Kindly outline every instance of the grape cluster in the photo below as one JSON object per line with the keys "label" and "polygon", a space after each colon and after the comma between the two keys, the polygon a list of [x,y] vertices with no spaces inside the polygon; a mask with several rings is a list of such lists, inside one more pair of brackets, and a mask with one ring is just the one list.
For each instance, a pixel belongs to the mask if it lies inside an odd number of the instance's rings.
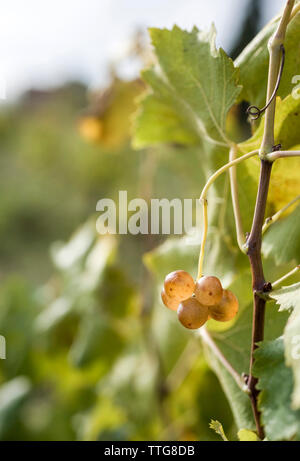
{"label": "grape cluster", "polygon": [[161,293],[161,297],[163,302],[166,307],[177,312],[179,320],[183,326],[189,329],[197,329],[204,325],[210,317],[218,321],[225,322],[234,318],[238,311],[238,301],[235,295],[229,290],[224,290],[219,279],[214,276],[204,276],[195,282],[192,277],[188,272],[181,270],[177,270],[167,275],[164,282],[164,287]]}

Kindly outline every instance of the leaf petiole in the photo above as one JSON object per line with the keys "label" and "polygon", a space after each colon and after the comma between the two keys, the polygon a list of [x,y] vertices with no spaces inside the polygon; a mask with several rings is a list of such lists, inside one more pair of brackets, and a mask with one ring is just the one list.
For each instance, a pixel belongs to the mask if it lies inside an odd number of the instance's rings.
{"label": "leaf petiole", "polygon": [[266,219],[262,229],[262,234],[264,234],[272,224],[278,221],[284,212],[298,201],[300,200],[300,196],[299,194],[296,198],[289,202],[286,206],[281,209],[276,213],[273,216],[269,217]]}
{"label": "leaf petiole", "polygon": [[236,159],[231,161],[216,171],[209,179],[205,185],[202,191],[201,195],[199,199],[203,206],[203,231],[200,251],[198,267],[198,274],[197,279],[203,276],[203,264],[204,260],[205,246],[207,238],[208,226],[208,217],[207,210],[208,204],[207,197],[208,191],[210,187],[222,173],[226,172],[227,170],[248,159],[258,154],[258,150],[255,150],[240,157]]}
{"label": "leaf petiole", "polygon": [[206,328],[202,327],[199,331],[201,337],[204,342],[214,353],[222,364],[230,374],[240,389],[245,393],[249,394],[249,390],[247,385],[243,378],[233,367],[223,354],[214,341],[212,337]]}
{"label": "leaf petiole", "polygon": [[272,283],[272,288],[275,288],[281,285],[282,282],[294,275],[298,272],[300,271],[300,265],[298,265],[298,266],[288,273],[286,274],[282,277],[276,281]]}
{"label": "leaf petiole", "polygon": [[283,158],[296,157],[300,157],[300,151],[277,151],[269,153],[265,156],[265,160],[272,162],[273,162],[278,159]]}

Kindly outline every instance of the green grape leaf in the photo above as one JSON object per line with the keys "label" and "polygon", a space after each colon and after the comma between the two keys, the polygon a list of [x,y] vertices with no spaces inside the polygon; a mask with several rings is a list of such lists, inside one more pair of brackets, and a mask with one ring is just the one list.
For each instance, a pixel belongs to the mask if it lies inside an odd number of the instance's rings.
{"label": "green grape leaf", "polygon": [[263,239],[262,251],[265,257],[272,255],[274,258],[277,264],[292,262],[294,261],[296,264],[300,263],[300,204],[291,214],[278,222],[273,224],[268,230]]}
{"label": "green grape leaf", "polygon": [[[279,21],[279,16],[267,24],[262,30],[250,43],[236,60],[235,63],[240,69],[240,81],[243,87],[241,98],[259,107],[264,106],[266,95],[268,70],[269,56],[267,44],[270,38],[275,31]],[[279,96],[284,97],[291,93],[295,85],[292,81],[292,77],[299,74],[300,62],[300,51],[299,47],[300,39],[300,12],[292,20],[287,29],[285,44],[286,54],[286,58],[284,70],[278,93]]]}
{"label": "green grape leaf", "polygon": [[226,115],[240,94],[242,88],[238,86],[238,71],[234,67],[233,62],[222,49],[217,50],[215,44],[215,30],[213,26],[208,33],[201,33],[196,27],[190,32],[182,30],[176,26],[171,30],[150,28],[150,33],[157,61],[155,66],[142,74],[151,89],[140,103],[140,109],[137,116],[135,128],[134,143],[135,147],[142,147],[159,143],[171,142],[182,144],[199,144],[201,140],[224,145],[228,145],[225,130]]}
{"label": "green grape leaf", "polygon": [[[208,34],[200,33],[195,27],[190,33],[175,27],[171,30],[150,29],[150,33],[157,61],[156,66],[144,72],[144,77],[150,88],[140,105],[136,120],[134,142],[137,148],[160,143],[197,144],[205,161],[199,164],[199,177],[208,177],[218,168],[228,162],[229,144],[225,131],[226,115],[235,102],[241,90],[238,84],[238,73],[231,60],[222,49],[217,50],[215,46],[215,31],[213,27]],[[237,248],[228,177],[226,174],[221,176],[211,189],[209,195],[209,219],[210,227],[207,244],[207,252],[209,256],[205,261],[205,271],[224,277],[228,273],[228,278],[234,278],[236,266],[242,264],[240,254]],[[249,175],[247,168],[240,164],[238,178],[242,216],[246,229],[250,229],[251,210],[254,206],[256,191],[257,179]],[[171,251],[165,259],[170,270],[164,270],[162,255],[168,245],[161,247],[159,256],[161,263],[157,269],[165,274],[174,268],[174,264],[170,264]],[[147,266],[155,264],[156,255],[153,254],[145,259]],[[196,271],[196,263],[191,271]]]}
{"label": "green grape leaf", "polygon": [[278,290],[271,293],[271,297],[280,305],[280,311],[293,309],[288,322],[287,323],[284,332],[285,359],[288,366],[292,367],[294,379],[294,387],[292,395],[292,405],[293,409],[300,409],[300,365],[299,367],[300,359],[300,283],[295,284]]}
{"label": "green grape leaf", "polygon": [[251,442],[260,440],[255,432],[251,431],[247,429],[242,429],[238,431],[238,437],[240,441],[251,441]]}
{"label": "green grape leaf", "polygon": [[211,420],[209,427],[213,430],[219,435],[220,435],[223,440],[224,441],[228,441],[228,439],[225,434],[222,424],[218,421]]}
{"label": "green grape leaf", "polygon": [[296,283],[296,284],[288,286],[272,292],[270,295],[280,306],[279,312],[280,311],[295,309],[300,309],[300,283]]}
{"label": "green grape leaf", "polygon": [[284,347],[283,338],[280,337],[272,341],[266,341],[262,343],[255,353],[255,361],[253,369],[253,373],[258,379],[257,388],[260,390],[258,406],[262,414],[261,416],[267,438],[272,441],[298,439],[300,438],[300,411],[294,411],[291,407],[291,397],[293,386],[293,378],[291,369],[285,365],[284,356]]}
{"label": "green grape leaf", "polygon": [[186,118],[178,113],[175,106],[173,109],[172,93],[171,95],[166,84],[162,81],[157,76],[154,70],[150,69],[142,73],[143,79],[151,86],[154,93],[148,91],[140,100],[141,105],[137,113],[134,129],[135,135],[134,134],[133,146],[138,149],[152,145],[163,143],[174,143],[178,145],[198,145],[201,141],[191,126],[190,128]]}

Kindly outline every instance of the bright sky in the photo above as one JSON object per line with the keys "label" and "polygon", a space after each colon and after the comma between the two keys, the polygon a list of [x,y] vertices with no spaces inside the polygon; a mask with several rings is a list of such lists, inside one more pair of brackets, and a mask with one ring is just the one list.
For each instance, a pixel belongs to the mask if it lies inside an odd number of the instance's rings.
{"label": "bright sky", "polygon": [[[9,100],[21,91],[31,86],[45,86],[59,83],[69,78],[81,78],[93,86],[104,82],[108,63],[119,51],[138,26],[145,27],[151,26],[170,27],[175,23],[184,28],[190,29],[194,24],[203,29],[209,27],[212,21],[216,24],[218,35],[218,44],[228,50],[237,31],[236,24],[240,24],[241,15],[249,0],[96,0],[8,0],[1,3],[0,28],[0,80],[5,79],[7,99]],[[265,2],[265,23],[284,6],[284,0],[260,0]]]}

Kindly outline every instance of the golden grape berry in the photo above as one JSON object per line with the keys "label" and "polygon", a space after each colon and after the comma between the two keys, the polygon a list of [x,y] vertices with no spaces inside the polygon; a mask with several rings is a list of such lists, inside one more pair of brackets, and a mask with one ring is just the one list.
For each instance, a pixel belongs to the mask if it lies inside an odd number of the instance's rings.
{"label": "golden grape berry", "polygon": [[164,289],[167,296],[178,299],[180,302],[191,297],[194,291],[195,283],[192,277],[188,272],[181,270],[176,271],[172,272],[166,276],[164,283]]}
{"label": "golden grape berry", "polygon": [[209,314],[213,319],[218,321],[225,322],[233,319],[237,315],[239,305],[236,297],[231,291],[227,290],[223,290],[223,296],[221,301],[218,305],[209,307]]}
{"label": "golden grape berry", "polygon": [[189,329],[197,329],[204,325],[208,319],[208,307],[203,305],[198,302],[196,298],[192,297],[188,299],[181,302],[178,308],[177,312],[179,320],[183,326]]}
{"label": "golden grape berry", "polygon": [[172,310],[177,311],[180,302],[181,301],[176,298],[172,298],[167,295],[163,289],[161,292],[161,298],[163,302],[164,305],[168,308]]}
{"label": "golden grape berry", "polygon": [[221,302],[223,294],[223,289],[220,281],[217,277],[211,276],[204,276],[199,279],[196,283],[195,288],[195,295],[198,301],[203,304],[209,306],[213,306],[218,304]]}

